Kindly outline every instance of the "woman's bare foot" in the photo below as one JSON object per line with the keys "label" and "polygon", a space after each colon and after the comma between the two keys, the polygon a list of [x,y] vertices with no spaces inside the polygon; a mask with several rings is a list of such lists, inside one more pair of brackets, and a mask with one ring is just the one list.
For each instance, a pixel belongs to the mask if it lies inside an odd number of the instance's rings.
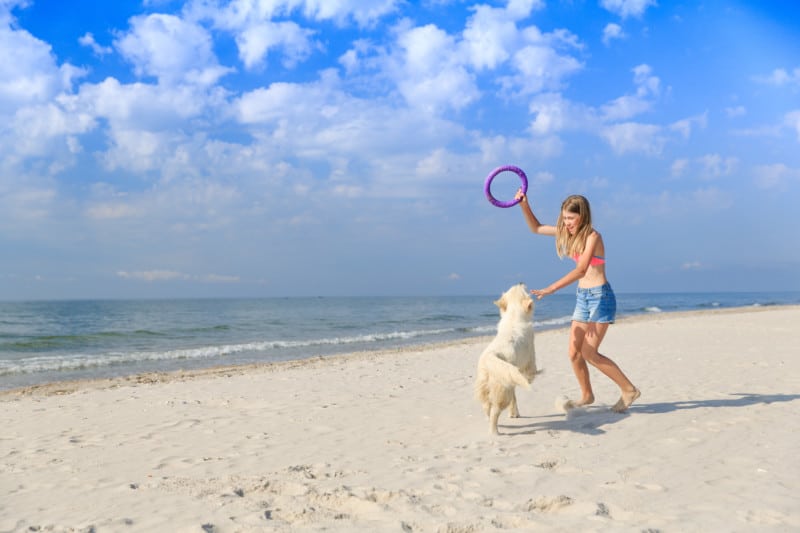
{"label": "woman's bare foot", "polygon": [[636,399],[640,397],[641,393],[636,387],[631,391],[624,391],[616,404],[612,408],[613,411],[619,413],[625,412]]}
{"label": "woman's bare foot", "polygon": [[586,396],[579,401],[572,400],[568,400],[564,406],[566,409],[570,409],[585,406],[594,403],[594,398],[593,394],[588,394],[590,395]]}

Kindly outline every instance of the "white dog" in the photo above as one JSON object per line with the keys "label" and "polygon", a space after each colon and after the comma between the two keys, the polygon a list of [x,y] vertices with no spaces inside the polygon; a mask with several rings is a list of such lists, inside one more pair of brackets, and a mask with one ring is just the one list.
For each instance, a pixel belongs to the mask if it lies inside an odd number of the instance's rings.
{"label": "white dog", "polygon": [[532,322],[534,303],[525,285],[521,283],[510,288],[494,303],[500,310],[500,319],[498,323],[496,336],[485,349],[479,359],[475,387],[475,395],[489,418],[489,432],[494,435],[498,435],[497,424],[500,412],[510,406],[510,418],[520,417],[514,389],[518,385],[527,389],[538,372],[535,359],[534,330]]}

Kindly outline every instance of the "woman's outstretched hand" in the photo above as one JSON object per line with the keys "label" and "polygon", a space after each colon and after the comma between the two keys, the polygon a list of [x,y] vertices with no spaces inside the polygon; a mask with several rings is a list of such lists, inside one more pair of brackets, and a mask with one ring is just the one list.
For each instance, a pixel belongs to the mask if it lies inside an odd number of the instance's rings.
{"label": "woman's outstretched hand", "polygon": [[515,195],[514,199],[518,201],[523,202],[527,201],[526,195],[525,194],[522,189],[523,188],[520,188]]}
{"label": "woman's outstretched hand", "polygon": [[554,293],[556,291],[549,289],[551,288],[548,288],[544,289],[533,289],[529,292],[537,297],[537,299],[542,299],[544,296],[549,295]]}

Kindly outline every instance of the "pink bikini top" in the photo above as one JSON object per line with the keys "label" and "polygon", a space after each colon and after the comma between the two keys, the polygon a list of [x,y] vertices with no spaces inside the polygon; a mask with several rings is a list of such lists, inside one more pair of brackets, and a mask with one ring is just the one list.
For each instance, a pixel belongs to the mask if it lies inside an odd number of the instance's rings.
{"label": "pink bikini top", "polygon": [[[606,261],[604,257],[595,255],[591,257],[590,265],[593,266],[597,266],[605,264]],[[578,253],[573,256],[573,260],[577,263],[579,257]]]}

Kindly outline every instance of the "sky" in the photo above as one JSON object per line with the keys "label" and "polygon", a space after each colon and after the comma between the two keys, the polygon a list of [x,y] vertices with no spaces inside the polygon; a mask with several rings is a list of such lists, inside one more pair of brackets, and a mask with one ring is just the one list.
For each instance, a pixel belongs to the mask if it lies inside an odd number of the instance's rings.
{"label": "sky", "polygon": [[[485,178],[498,166],[515,165],[526,171],[530,203],[542,223],[555,223],[563,198],[581,193],[591,201],[594,226],[605,239],[608,277],[617,292],[800,291],[800,240],[797,235],[800,168],[800,6],[795,1],[537,0],[483,1],[435,0],[161,0],[126,1],[0,0],[0,300],[120,298],[432,295],[498,295],[516,281],[542,289],[574,267],[556,256],[553,239],[530,233],[518,206],[501,210],[484,197]],[[501,199],[510,199],[521,181],[507,171],[496,177],[491,190]]]}

